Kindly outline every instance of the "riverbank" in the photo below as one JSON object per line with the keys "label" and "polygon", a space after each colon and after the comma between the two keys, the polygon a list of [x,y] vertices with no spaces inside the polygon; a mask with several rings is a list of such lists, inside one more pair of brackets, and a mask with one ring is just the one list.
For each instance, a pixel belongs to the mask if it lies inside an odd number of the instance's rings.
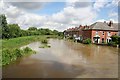
{"label": "riverbank", "polygon": [[20,47],[28,44],[32,42],[39,41],[41,42],[48,39],[49,38],[58,38],[58,36],[56,35],[41,35],[39,36],[28,36],[24,37],[14,38],[7,40],[8,39],[0,40],[0,43],[3,45],[0,46],[0,50],[2,54],[0,54],[1,56],[1,61],[2,63],[0,65],[6,65],[13,61],[14,61],[19,57],[25,56],[26,55],[35,53],[36,52],[31,49],[27,47],[22,50],[21,51]]}

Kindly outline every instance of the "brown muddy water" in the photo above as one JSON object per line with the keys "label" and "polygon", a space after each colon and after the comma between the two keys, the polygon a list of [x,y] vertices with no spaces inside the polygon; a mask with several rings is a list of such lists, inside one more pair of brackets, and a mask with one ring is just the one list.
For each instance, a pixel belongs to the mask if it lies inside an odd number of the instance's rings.
{"label": "brown muddy water", "polygon": [[[40,44],[41,45],[39,42],[35,42],[28,45],[27,46],[31,48],[37,52],[37,54],[33,54],[29,56],[24,57],[2,68],[3,72],[2,74],[3,78],[117,78],[118,76],[118,48],[105,46],[90,45],[86,45],[69,41],[64,40],[50,39],[49,42],[49,46],[50,44],[51,48],[39,48]],[[22,48],[25,47],[24,45]]]}

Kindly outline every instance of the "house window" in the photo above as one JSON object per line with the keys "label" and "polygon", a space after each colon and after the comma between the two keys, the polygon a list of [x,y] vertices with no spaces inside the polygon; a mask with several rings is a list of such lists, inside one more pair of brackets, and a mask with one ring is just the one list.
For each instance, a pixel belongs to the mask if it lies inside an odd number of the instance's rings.
{"label": "house window", "polygon": [[96,35],[98,35],[98,31],[96,31]]}
{"label": "house window", "polygon": [[104,31],[103,34],[104,36]]}
{"label": "house window", "polygon": [[111,32],[107,32],[109,37],[110,35],[111,37]]}

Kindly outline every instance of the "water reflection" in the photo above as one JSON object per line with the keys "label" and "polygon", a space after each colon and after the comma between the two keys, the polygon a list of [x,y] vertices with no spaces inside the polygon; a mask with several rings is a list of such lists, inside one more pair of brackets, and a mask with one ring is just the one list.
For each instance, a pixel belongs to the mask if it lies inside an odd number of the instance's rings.
{"label": "water reflection", "polygon": [[[49,43],[51,46],[51,48],[47,48],[43,49],[38,47],[41,45],[39,42],[35,42],[28,45],[26,45],[36,51],[37,53],[30,56],[25,57],[17,60],[15,63],[11,63],[10,65],[3,67],[3,77],[22,77],[41,78],[54,78],[52,77],[59,78],[69,77],[73,78],[77,77],[84,78],[91,78],[89,77],[96,78],[100,78],[98,77],[105,78],[107,77],[112,78],[118,77],[118,49],[116,48],[103,46],[91,45],[86,45],[63,40],[51,39],[50,38]],[[25,47],[27,47],[26,46],[22,46]]]}

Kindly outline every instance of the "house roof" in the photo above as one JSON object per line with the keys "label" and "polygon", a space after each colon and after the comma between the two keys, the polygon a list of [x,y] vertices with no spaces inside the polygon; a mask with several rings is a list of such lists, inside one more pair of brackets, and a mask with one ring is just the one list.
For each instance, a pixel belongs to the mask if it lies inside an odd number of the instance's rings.
{"label": "house roof", "polygon": [[89,29],[100,30],[113,30],[118,31],[118,23],[113,23],[112,26],[108,26],[108,24],[103,22],[97,22],[89,26]]}

